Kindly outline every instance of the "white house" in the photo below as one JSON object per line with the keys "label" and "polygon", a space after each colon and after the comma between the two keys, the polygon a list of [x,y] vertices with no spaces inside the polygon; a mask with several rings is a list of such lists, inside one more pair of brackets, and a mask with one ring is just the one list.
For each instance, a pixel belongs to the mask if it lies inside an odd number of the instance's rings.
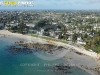
{"label": "white house", "polygon": [[87,43],[80,38],[82,37],[78,37],[77,39],[77,43],[80,44],[85,44]]}
{"label": "white house", "polygon": [[51,31],[49,32],[50,36],[55,36],[55,32],[53,31]]}
{"label": "white house", "polygon": [[39,30],[41,31],[37,31],[37,34],[42,36],[44,32],[44,29]]}
{"label": "white house", "polygon": [[58,39],[59,35],[55,35],[55,38]]}
{"label": "white house", "polygon": [[68,39],[70,42],[72,40],[72,36],[69,36]]}
{"label": "white house", "polygon": [[30,27],[34,27],[35,25],[31,23],[26,23],[26,26]]}

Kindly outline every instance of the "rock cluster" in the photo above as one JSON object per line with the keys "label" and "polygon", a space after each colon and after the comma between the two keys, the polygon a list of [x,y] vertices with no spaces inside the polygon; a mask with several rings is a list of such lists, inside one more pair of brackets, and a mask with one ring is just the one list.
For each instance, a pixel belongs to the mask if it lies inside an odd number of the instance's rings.
{"label": "rock cluster", "polygon": [[72,73],[71,71],[68,71],[72,68],[69,66],[62,66],[58,65],[53,67],[54,70],[59,72],[60,70],[60,72],[65,74]]}
{"label": "rock cluster", "polygon": [[46,52],[47,50],[47,52],[52,54],[53,52],[54,51],[58,49],[62,49],[64,47],[60,46],[56,46],[51,44],[46,44],[32,43],[26,43],[23,41],[17,41],[19,42],[15,42],[11,47],[10,45],[9,50],[19,52],[24,52],[31,53],[38,50],[41,50]]}

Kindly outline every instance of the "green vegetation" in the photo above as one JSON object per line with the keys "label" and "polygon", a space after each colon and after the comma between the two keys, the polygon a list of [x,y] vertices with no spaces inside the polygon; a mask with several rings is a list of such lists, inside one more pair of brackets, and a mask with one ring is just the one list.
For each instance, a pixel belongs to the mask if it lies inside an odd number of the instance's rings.
{"label": "green vegetation", "polygon": [[97,52],[98,53],[100,53],[100,30],[98,31],[97,31],[94,37],[89,37],[86,39],[85,39],[87,43],[85,46],[86,49],[88,49],[86,50],[91,49]]}
{"label": "green vegetation", "polygon": [[56,41],[66,43],[68,42],[66,40],[62,40],[50,37],[45,36],[41,36],[34,34],[27,34],[38,38],[40,38],[48,40]]}
{"label": "green vegetation", "polygon": [[9,31],[14,32],[12,33],[17,33],[15,32],[19,33],[24,34],[28,33],[29,27],[25,26],[27,25],[25,24],[22,22],[17,25],[19,26],[13,26],[9,27]]}
{"label": "green vegetation", "polygon": [[78,35],[79,34],[75,33],[74,32],[73,36],[72,40],[73,38],[73,42],[76,42]]}
{"label": "green vegetation", "polygon": [[43,19],[45,20],[39,20],[41,21],[37,22],[34,28],[35,29],[37,30],[44,27],[45,26],[50,24],[49,20]]}

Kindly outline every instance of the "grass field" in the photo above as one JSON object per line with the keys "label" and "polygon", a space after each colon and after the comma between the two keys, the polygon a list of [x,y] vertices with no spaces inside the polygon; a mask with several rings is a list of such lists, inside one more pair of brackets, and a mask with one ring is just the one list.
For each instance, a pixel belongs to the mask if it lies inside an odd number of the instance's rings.
{"label": "grass field", "polygon": [[46,36],[42,36],[35,34],[27,34],[38,38],[40,38],[48,40],[56,41],[66,43],[68,42],[66,40],[62,40],[50,37]]}

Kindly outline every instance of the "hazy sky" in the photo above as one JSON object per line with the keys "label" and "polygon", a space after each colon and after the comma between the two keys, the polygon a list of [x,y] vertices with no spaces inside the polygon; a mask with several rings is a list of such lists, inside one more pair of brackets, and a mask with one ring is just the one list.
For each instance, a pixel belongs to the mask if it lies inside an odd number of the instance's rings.
{"label": "hazy sky", "polygon": [[[32,10],[37,9],[62,9],[66,10],[70,9],[74,9],[78,10],[79,8],[79,10],[86,9],[96,9],[94,10],[100,9],[100,0],[32,0],[30,1],[34,1],[34,7],[30,7],[26,8],[27,7],[23,7],[17,8],[19,7],[7,8],[6,6],[6,9],[34,9]],[[5,7],[0,7],[0,9],[5,9]],[[0,1],[4,1],[5,0],[0,0]],[[30,0],[25,0],[27,1],[28,1]],[[20,0],[23,1],[24,1],[24,0]]]}

